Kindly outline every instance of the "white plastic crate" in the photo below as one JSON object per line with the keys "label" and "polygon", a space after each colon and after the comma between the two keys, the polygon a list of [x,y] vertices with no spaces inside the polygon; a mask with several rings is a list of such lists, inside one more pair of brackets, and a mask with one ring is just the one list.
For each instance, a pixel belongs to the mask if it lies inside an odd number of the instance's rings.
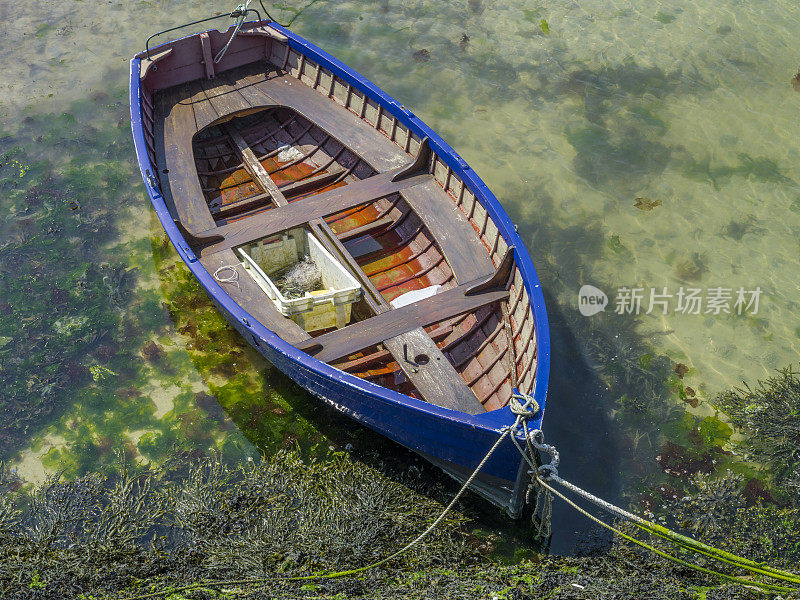
{"label": "white plastic crate", "polygon": [[[282,314],[292,319],[308,332],[335,327],[342,328],[350,321],[352,304],[360,300],[362,291],[359,283],[336,258],[331,255],[314,236],[304,228],[296,228],[274,236],[237,248],[244,269],[271,299]],[[298,263],[305,254],[309,256],[320,269],[322,276],[322,289],[304,293],[303,298],[285,298],[270,277]]]}

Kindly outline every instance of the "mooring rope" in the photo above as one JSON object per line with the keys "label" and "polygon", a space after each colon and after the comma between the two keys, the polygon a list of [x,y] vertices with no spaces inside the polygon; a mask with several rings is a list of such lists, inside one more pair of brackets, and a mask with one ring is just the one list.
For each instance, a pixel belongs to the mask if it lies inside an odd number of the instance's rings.
{"label": "mooring rope", "polygon": [[[527,431],[527,423],[523,420],[527,450],[523,449],[515,437],[512,439],[526,462],[531,466],[532,485],[556,495],[577,511],[608,530],[664,558],[703,573],[746,586],[754,586],[765,590],[784,592],[799,592],[798,588],[791,588],[740,578],[698,565],[667,553],[631,536],[608,524],[579,506],[563,494],[554,489],[548,482],[554,482],[617,517],[631,522],[641,529],[671,542],[681,548],[747,571],[753,574],[800,585],[800,575],[779,569],[727,552],[678,533],[644,519],[594,495],[560,477],[557,469],[560,457],[554,446],[544,443],[544,433],[540,430]],[[534,451],[551,456],[549,462],[536,466]]]}
{"label": "mooring rope", "polygon": [[252,0],[245,0],[247,1],[239,5],[231,13],[231,17],[237,18],[234,30],[225,46],[224,46],[213,60],[214,64],[218,64],[226,54],[231,44],[245,22],[249,6]]}
{"label": "mooring rope", "polygon": [[[323,572],[300,576],[220,580],[201,582],[128,598],[128,600],[145,600],[205,587],[212,588],[236,585],[261,587],[269,583],[331,579],[358,574],[381,566],[401,556],[416,546],[435,529],[469,487],[502,442],[510,436],[525,461],[531,468],[532,483],[529,494],[538,486],[534,515],[541,514],[538,532],[549,536],[552,493],[581,514],[618,536],[674,563],[729,582],[773,592],[794,593],[800,589],[742,578],[702,566],[666,552],[632,536],[609,524],[581,507],[549,483],[556,483],[602,509],[682,548],[748,571],[753,574],[800,585],[800,575],[768,566],[713,547],[655,524],[600,498],[561,478],[558,473],[560,457],[555,447],[544,442],[544,433],[539,429],[528,431],[527,421],[538,413],[540,407],[531,396],[515,393],[509,403],[510,409],[516,417],[514,425],[505,427],[496,441],[440,515],[419,535],[400,549],[383,559],[362,567],[334,572]],[[521,428],[525,436],[525,447],[521,446],[516,434]],[[536,465],[536,455],[550,457],[548,462]]]}
{"label": "mooring rope", "polygon": [[[512,412],[517,415],[514,426],[504,427],[501,434],[450,502],[433,522],[419,535],[400,549],[388,556],[367,566],[341,571],[316,573],[303,576],[260,578],[208,581],[168,589],[143,595],[128,598],[125,600],[144,600],[183,592],[204,587],[215,587],[237,585],[259,586],[279,581],[304,581],[322,579],[334,579],[346,576],[358,574],[381,566],[401,556],[413,548],[432,532],[452,509],[480,472],[502,442],[511,434],[517,431],[526,418],[525,415],[538,412],[538,404],[530,397],[519,395],[511,399],[516,403],[512,408]],[[525,404],[520,403],[518,399],[525,399]],[[534,411],[530,412],[532,407],[536,407]]]}

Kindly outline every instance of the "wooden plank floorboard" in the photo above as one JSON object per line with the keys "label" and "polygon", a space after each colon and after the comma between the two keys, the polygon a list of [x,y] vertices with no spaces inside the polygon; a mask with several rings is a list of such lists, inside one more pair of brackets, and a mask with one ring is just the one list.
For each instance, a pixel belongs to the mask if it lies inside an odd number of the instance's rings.
{"label": "wooden plank floorboard", "polygon": [[203,84],[203,80],[196,80],[186,84],[190,94],[190,103],[195,115],[195,131],[199,131],[209,124],[219,118],[219,114],[214,107],[208,100],[207,93]]}

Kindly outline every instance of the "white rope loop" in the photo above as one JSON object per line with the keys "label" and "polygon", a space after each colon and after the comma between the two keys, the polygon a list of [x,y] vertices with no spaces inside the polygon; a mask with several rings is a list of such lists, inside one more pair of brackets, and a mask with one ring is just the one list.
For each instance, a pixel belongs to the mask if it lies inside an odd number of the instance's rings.
{"label": "white rope loop", "polygon": [[[215,270],[213,276],[219,283],[236,283],[237,289],[241,290],[241,286],[239,282],[239,274],[236,264],[232,264],[228,265],[224,265]],[[220,275],[220,271],[230,270],[231,274],[228,276]]]}

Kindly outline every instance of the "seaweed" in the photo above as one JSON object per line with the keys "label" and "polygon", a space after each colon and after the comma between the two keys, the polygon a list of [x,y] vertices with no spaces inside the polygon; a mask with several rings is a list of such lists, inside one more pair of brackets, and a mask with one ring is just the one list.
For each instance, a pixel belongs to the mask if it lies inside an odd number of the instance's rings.
{"label": "seaweed", "polygon": [[539,25],[540,30],[546,35],[550,35],[550,30],[548,22],[544,19],[541,19]]}
{"label": "seaweed", "polygon": [[414,52],[412,56],[413,56],[414,61],[419,63],[426,62],[430,61],[430,51],[424,48]]}
{"label": "seaweed", "polygon": [[[40,582],[41,598],[53,598],[128,589],[130,585],[146,591],[148,583],[185,581],[194,577],[262,577],[276,573],[293,574],[326,568],[340,568],[368,564],[419,530],[443,508],[414,491],[414,477],[396,483],[340,454],[328,462],[303,462],[296,451],[282,451],[265,461],[253,460],[229,466],[217,455],[175,454],[156,470],[120,458],[103,473],[93,473],[67,482],[55,474],[31,493],[4,494],[0,509],[0,596],[23,597],[33,576]],[[443,565],[466,552],[457,532],[464,518],[456,514],[445,518],[443,526],[397,563],[408,568]],[[23,506],[6,519],[6,506]]]}
{"label": "seaweed", "polygon": [[746,384],[719,395],[713,403],[728,415],[735,426],[742,429],[748,436],[746,446],[751,459],[761,464],[770,477],[796,507],[800,507],[800,491],[796,484],[800,477],[800,379],[791,366],[752,387]]}
{"label": "seaweed", "polygon": [[652,200],[646,197],[637,197],[634,206],[639,209],[645,211],[650,211],[657,207],[662,205],[662,201],[660,199]]}
{"label": "seaweed", "polygon": [[[368,564],[392,552],[424,527],[443,507],[419,494],[419,480],[410,469],[396,482],[340,453],[327,462],[303,461],[296,450],[280,451],[270,458],[229,465],[218,454],[176,453],[155,469],[120,458],[104,470],[67,482],[56,476],[31,491],[8,491],[9,472],[0,470],[0,519],[8,505],[15,515],[0,530],[0,594],[9,599],[126,598],[158,591],[171,598],[329,598],[420,599],[434,597],[465,600],[477,597],[517,600],[547,597],[620,600],[638,596],[658,600],[749,597],[746,588],[724,584],[649,554],[619,538],[601,546],[587,539],[587,551],[576,557],[531,555],[507,565],[485,559],[463,531],[464,517],[456,512],[444,520],[434,533],[405,555],[371,572],[334,580],[290,581],[291,576]],[[781,566],[800,557],[800,546],[790,533],[800,522],[798,511],[766,507],[742,510],[737,493],[739,480],[723,481],[724,493],[710,492],[702,481],[697,498],[681,500],[693,516],[716,497],[709,509],[730,515],[714,531],[720,545]],[[222,587],[208,585],[213,580],[234,580]],[[632,525],[616,524],[630,534]],[[170,593],[184,585],[194,589]],[[495,536],[481,535],[488,545]]]}
{"label": "seaweed", "polygon": [[743,477],[729,471],[726,475],[716,478],[711,478],[706,474],[698,473],[691,479],[691,485],[694,489],[694,493],[677,502],[672,512],[679,521],[683,521],[683,526],[691,528],[695,533],[702,533],[706,539],[712,537],[716,538],[724,529],[725,524],[732,522],[737,510],[745,505],[745,501],[741,491]]}

